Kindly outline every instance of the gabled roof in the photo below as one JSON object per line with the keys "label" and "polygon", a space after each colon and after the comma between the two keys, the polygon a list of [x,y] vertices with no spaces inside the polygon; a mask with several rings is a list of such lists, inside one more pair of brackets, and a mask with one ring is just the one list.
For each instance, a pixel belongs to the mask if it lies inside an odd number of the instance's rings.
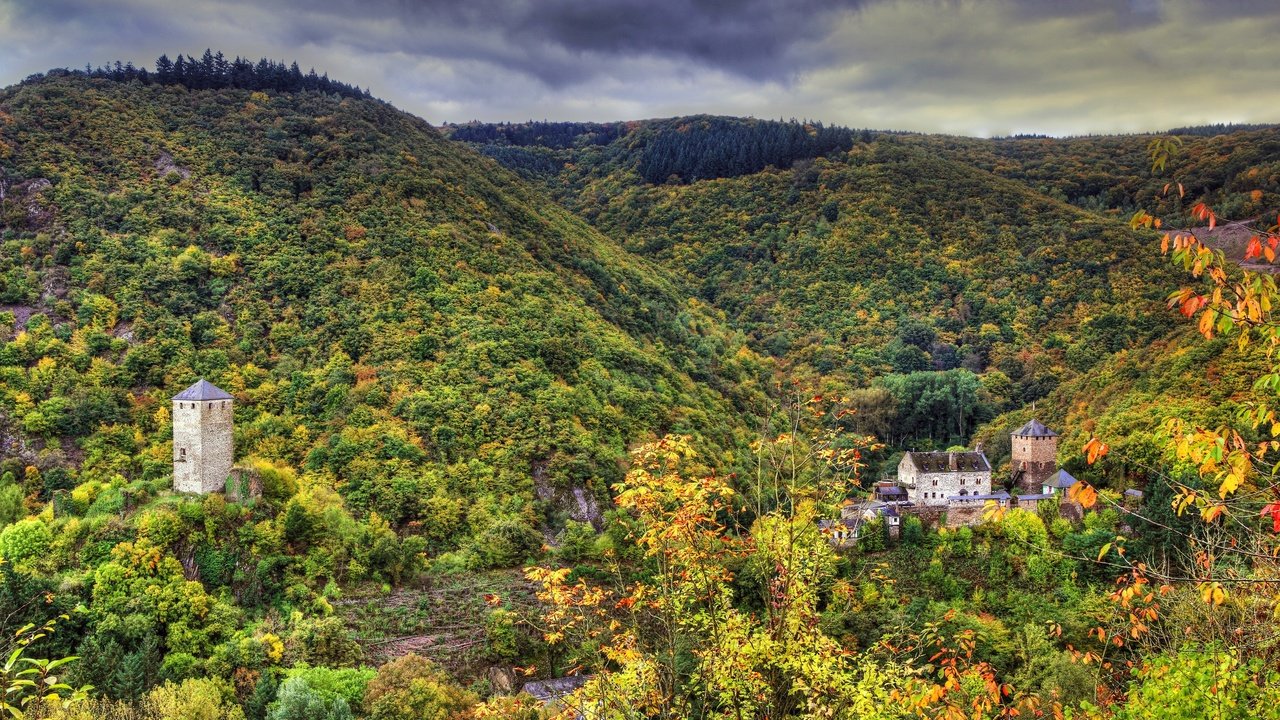
{"label": "gabled roof", "polygon": [[1043,485],[1053,488],[1060,489],[1065,489],[1069,488],[1078,482],[1078,480],[1065,471],[1061,469],[1044,481]]}
{"label": "gabled roof", "polygon": [[1036,419],[1032,419],[1018,430],[1011,434],[1015,436],[1026,437],[1056,437],[1059,435],[1048,428]]}
{"label": "gabled roof", "polygon": [[[914,465],[917,470],[924,473],[989,471],[991,467],[989,462],[984,453],[977,451],[953,452],[922,452],[912,451],[906,453],[905,457]],[[953,459],[955,467],[952,467]]]}
{"label": "gabled roof", "polygon": [[234,400],[233,396],[202,378],[194,384],[171,398],[176,401],[201,401],[224,400]]}
{"label": "gabled roof", "polygon": [[1029,501],[1036,501],[1047,500],[1056,497],[1052,494],[1035,493],[1037,494],[1022,494],[1015,497],[1018,502]]}

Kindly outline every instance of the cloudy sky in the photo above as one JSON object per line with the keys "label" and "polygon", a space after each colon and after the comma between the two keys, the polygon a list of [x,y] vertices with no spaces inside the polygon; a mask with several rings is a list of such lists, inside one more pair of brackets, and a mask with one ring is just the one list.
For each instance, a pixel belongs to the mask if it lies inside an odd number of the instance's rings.
{"label": "cloudy sky", "polygon": [[208,46],[232,55],[293,60],[361,87],[432,122],[479,120],[616,120],[699,113],[812,118],[848,126],[936,131],[982,136],[1024,132],[1058,134],[1151,130],[1206,122],[1280,122],[1280,0],[361,0],[236,0],[198,3],[181,0],[0,0],[0,86],[50,68],[127,59],[149,67],[160,53],[200,53]]}

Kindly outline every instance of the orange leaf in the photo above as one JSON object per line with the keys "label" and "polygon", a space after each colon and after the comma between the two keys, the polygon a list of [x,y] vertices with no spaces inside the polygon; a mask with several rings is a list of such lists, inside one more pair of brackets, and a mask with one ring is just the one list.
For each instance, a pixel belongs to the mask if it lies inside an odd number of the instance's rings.
{"label": "orange leaf", "polygon": [[1093,464],[1099,459],[1105,456],[1109,451],[1109,447],[1095,436],[1090,439],[1085,445],[1083,449],[1085,450],[1088,464]]}

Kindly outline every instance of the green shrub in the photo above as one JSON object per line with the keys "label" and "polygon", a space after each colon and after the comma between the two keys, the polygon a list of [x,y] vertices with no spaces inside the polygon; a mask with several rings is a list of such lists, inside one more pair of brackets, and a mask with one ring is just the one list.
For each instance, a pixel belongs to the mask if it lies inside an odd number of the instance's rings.
{"label": "green shrub", "polygon": [[0,556],[19,566],[30,559],[39,557],[48,551],[53,538],[48,526],[42,521],[34,518],[30,518],[8,525],[0,534]]}
{"label": "green shrub", "polygon": [[295,667],[287,672],[288,679],[301,679],[324,702],[331,703],[339,698],[356,711],[360,710],[367,686],[378,673],[372,668]]}
{"label": "green shrub", "polygon": [[301,677],[295,676],[287,679],[280,687],[277,698],[268,715],[268,720],[351,720],[353,716],[346,700],[340,696],[327,701]]}

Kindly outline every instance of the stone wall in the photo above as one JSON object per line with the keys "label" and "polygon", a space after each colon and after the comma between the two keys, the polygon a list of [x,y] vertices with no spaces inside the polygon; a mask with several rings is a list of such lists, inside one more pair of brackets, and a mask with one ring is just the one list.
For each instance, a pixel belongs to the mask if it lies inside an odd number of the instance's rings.
{"label": "stone wall", "polygon": [[914,477],[912,484],[908,486],[908,496],[910,501],[917,505],[946,505],[948,496],[986,494],[991,493],[991,471],[946,471],[948,472],[920,473]]}
{"label": "stone wall", "polygon": [[965,526],[974,526],[983,523],[986,506],[986,502],[971,502],[967,503],[953,503],[946,509],[945,526],[951,528]]}
{"label": "stone wall", "polygon": [[1011,469],[1015,477],[1021,472],[1018,483],[1019,489],[1026,493],[1041,493],[1042,483],[1057,471],[1056,454],[1057,437],[1053,436],[1024,436],[1012,435]]}
{"label": "stone wall", "polygon": [[904,517],[908,515],[914,516],[920,519],[923,525],[928,529],[935,529],[941,524],[947,512],[947,506],[916,506],[909,509],[902,509],[900,511]]}
{"label": "stone wall", "polygon": [[234,455],[232,429],[232,400],[216,400],[212,401],[174,401],[172,413],[173,421],[174,489],[179,492],[205,493],[222,491],[227,477],[231,471]]}

